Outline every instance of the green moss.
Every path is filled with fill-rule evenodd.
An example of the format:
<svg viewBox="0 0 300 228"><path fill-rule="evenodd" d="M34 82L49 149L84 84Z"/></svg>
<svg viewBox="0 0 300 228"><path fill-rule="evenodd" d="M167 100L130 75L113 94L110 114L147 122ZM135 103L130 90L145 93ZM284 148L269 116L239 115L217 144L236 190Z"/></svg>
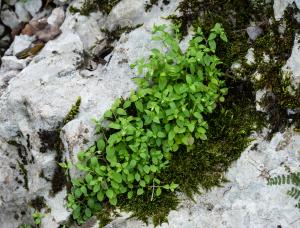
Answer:
<svg viewBox="0 0 300 228"><path fill-rule="evenodd" d="M28 179L28 173L27 169L26 169L24 164L23 164L17 160L18 166L19 164L20 174L23 175L24 181L24 188L27 190L29 190Z"/></svg>
<svg viewBox="0 0 300 228"><path fill-rule="evenodd" d="M118 26L111 31L110 31L106 29L101 29L101 32L105 33L108 43L112 43L117 40L119 40L122 34L124 33L128 33L137 28L141 27L144 24L139 24L135 26Z"/></svg>
<svg viewBox="0 0 300 228"><path fill-rule="evenodd" d="M63 125L65 125L72 120L78 115L80 107L81 101L81 97L78 97L74 105L72 105L72 107L68 114L66 116L63 121Z"/></svg>
<svg viewBox="0 0 300 228"><path fill-rule="evenodd" d="M82 15L88 16L91 12L98 10L106 14L109 14L112 9L116 4L120 2L120 0L85 0L81 8L79 9L73 6L70 7L69 10L71 13L75 13L79 12Z"/></svg>

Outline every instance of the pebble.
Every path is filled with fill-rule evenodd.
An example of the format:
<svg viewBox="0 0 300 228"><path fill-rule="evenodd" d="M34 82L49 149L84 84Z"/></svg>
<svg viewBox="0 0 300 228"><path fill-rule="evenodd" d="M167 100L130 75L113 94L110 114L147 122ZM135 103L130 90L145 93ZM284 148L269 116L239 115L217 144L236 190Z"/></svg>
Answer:
<svg viewBox="0 0 300 228"><path fill-rule="evenodd" d="M20 22L19 21L16 14L15 13L15 12L9 9L4 9L6 10L1 11L1 15L0 17L2 21L3 24L11 28L12 29L18 26Z"/></svg>
<svg viewBox="0 0 300 228"><path fill-rule="evenodd" d="M258 26L251 26L246 29L246 30L249 37L252 41L256 40L258 36L259 37L263 32L263 30Z"/></svg>

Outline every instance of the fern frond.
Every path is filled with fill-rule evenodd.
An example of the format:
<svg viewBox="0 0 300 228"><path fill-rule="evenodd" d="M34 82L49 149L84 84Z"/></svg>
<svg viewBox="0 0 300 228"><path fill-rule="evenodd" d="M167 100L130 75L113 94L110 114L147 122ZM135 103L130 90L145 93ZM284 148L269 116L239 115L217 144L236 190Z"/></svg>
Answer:
<svg viewBox="0 0 300 228"><path fill-rule="evenodd" d="M292 173L288 175L279 175L268 179L268 185L277 185L288 184L292 184L298 186L300 186L300 172L296 172L298 173Z"/></svg>
<svg viewBox="0 0 300 228"><path fill-rule="evenodd" d="M297 199L300 197L300 189L293 187L289 190L288 190L287 194L292 197L292 198Z"/></svg>

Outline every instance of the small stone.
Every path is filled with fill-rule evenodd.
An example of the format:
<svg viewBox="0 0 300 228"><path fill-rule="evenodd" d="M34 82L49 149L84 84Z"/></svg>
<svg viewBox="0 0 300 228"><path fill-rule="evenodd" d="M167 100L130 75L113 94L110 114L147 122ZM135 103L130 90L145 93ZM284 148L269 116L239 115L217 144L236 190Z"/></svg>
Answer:
<svg viewBox="0 0 300 228"><path fill-rule="evenodd" d="M0 18L1 18L3 24L11 28L12 29L18 26L20 22L19 21L16 14L15 13L15 12L9 9L7 9L2 11L1 10L1 14Z"/></svg>
<svg viewBox="0 0 300 228"><path fill-rule="evenodd" d="M24 6L25 8L33 17L38 13L42 6L42 1L40 0L27 0L24 2Z"/></svg>
<svg viewBox="0 0 300 228"><path fill-rule="evenodd" d="M62 6L67 4L71 1L69 0L54 0L54 3L59 6Z"/></svg>
<svg viewBox="0 0 300 228"><path fill-rule="evenodd" d="M36 32L36 34L39 40L46 42L48 42L48 41L53 39L61 33L61 29L60 31L59 27L51 25L49 25L44 29Z"/></svg>
<svg viewBox="0 0 300 228"><path fill-rule="evenodd" d="M38 19L34 19L30 21L29 24L26 25L22 31L22 34L25 35L31 36L35 34L36 32L45 28L48 24L46 19L42 19L36 20Z"/></svg>
<svg viewBox="0 0 300 228"><path fill-rule="evenodd" d="M25 60L21 60L19 59L14 56L3 56L1 59L2 63L1 68L7 70L21 70L25 68L26 66L27 65Z"/></svg>
<svg viewBox="0 0 300 228"><path fill-rule="evenodd" d="M2 38L0 41L0 48L7 48L9 45L11 41L11 39L9 35L8 34L3 37Z"/></svg>
<svg viewBox="0 0 300 228"><path fill-rule="evenodd" d="M1 23L0 25L0 37L4 35L5 29L5 28Z"/></svg>
<svg viewBox="0 0 300 228"><path fill-rule="evenodd" d="M258 26L251 26L246 29L248 35L250 39L254 41L259 36L263 33L263 30Z"/></svg>
<svg viewBox="0 0 300 228"><path fill-rule="evenodd" d="M250 65L255 63L254 48L250 48L247 53L245 57L247 61L247 65L248 63Z"/></svg>
<svg viewBox="0 0 300 228"><path fill-rule="evenodd" d="M50 16L49 16L47 20L48 24L58 26L56 27L60 27L64 21L65 17L65 12L62 7L57 7L59 8L55 8L52 12Z"/></svg>
<svg viewBox="0 0 300 228"><path fill-rule="evenodd" d="M30 14L29 13L25 8L23 3L21 2L17 2L15 5L15 12L17 15L20 21L24 22L28 22L31 18Z"/></svg>
<svg viewBox="0 0 300 228"><path fill-rule="evenodd" d="M16 36L14 41L12 45L13 45L13 55L15 55L20 52L29 47L36 39L35 37L31 37L26 35L19 35L21 36Z"/></svg>

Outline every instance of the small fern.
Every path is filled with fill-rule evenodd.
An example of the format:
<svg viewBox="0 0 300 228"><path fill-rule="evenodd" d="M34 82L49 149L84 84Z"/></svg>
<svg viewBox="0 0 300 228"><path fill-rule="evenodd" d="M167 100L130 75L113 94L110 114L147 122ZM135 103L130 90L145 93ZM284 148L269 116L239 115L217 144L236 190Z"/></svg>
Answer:
<svg viewBox="0 0 300 228"><path fill-rule="evenodd" d="M288 175L279 175L268 179L268 183L267 184L271 186L274 185L280 185L287 184L294 185L287 191L287 195L295 199L296 200L298 200L297 204L295 206L299 208L300 208L300 187L299 189L300 183L300 172L296 172L298 173L292 173Z"/></svg>

